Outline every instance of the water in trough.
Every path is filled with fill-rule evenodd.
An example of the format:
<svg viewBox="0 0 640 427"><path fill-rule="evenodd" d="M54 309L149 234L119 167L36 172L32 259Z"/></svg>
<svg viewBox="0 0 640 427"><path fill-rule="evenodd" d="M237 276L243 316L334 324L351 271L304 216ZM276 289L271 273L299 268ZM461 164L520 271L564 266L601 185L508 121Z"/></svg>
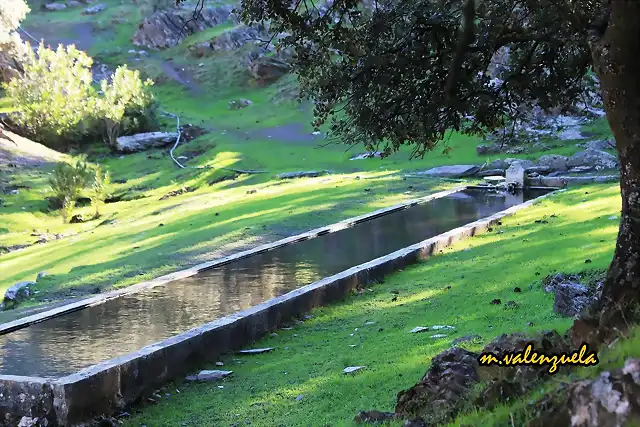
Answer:
<svg viewBox="0 0 640 427"><path fill-rule="evenodd" d="M315 281L503 210L546 193L546 191L531 190L515 195L474 190L465 190L429 202L367 221L346 229L242 259L165 285L125 296L55 318L0 336L0 374L60 377L100 362L126 354L226 315L245 309Z"/></svg>

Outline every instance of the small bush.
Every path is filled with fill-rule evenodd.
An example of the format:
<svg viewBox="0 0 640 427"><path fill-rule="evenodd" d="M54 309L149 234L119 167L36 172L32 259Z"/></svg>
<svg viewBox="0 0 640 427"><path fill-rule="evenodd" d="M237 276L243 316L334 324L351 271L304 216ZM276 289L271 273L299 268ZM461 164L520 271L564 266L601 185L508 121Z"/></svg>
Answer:
<svg viewBox="0 0 640 427"><path fill-rule="evenodd" d="M91 203L94 208L94 218L100 218L100 208L108 196L108 187L110 183L109 171L103 171L102 166L97 166L94 171L93 179L90 191L90 195Z"/></svg>
<svg viewBox="0 0 640 427"><path fill-rule="evenodd" d="M49 181L50 186L54 193L56 198L61 201L61 206L60 213L64 223L68 223L71 217L72 212L76 202L82 191L86 187L90 173L87 165L84 160L79 160L74 166L66 163L59 163L56 167Z"/></svg>

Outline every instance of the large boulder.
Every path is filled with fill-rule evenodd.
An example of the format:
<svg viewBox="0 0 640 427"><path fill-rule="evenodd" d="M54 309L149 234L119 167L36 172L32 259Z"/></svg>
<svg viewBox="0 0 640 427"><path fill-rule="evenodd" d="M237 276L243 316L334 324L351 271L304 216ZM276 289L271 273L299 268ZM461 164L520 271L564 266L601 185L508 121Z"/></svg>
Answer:
<svg viewBox="0 0 640 427"><path fill-rule="evenodd" d="M211 53L226 51L231 51L239 48L248 43L254 43L259 40L267 38L267 32L265 28L253 27L241 25L225 32L206 41L196 43L188 47L193 56L198 57L206 56Z"/></svg>
<svg viewBox="0 0 640 427"><path fill-rule="evenodd" d="M426 175L436 177L442 177L459 178L468 177L472 176L476 174L480 171L480 167L473 165L452 165L448 166L442 166L430 169L426 171L416 173L422 175Z"/></svg>
<svg viewBox="0 0 640 427"><path fill-rule="evenodd" d="M567 167L589 166L595 168L596 170L609 169L618 169L618 161L617 157L604 151L591 149L588 149L577 153L570 157L567 162Z"/></svg>
<svg viewBox="0 0 640 427"><path fill-rule="evenodd" d="M249 73L257 80L265 82L271 82L276 80L288 73L292 69L289 63L282 59L273 57L260 57L250 62L248 69Z"/></svg>
<svg viewBox="0 0 640 427"><path fill-rule="evenodd" d="M543 155L538 159L537 164L540 166L548 167L550 171L565 171L568 169L567 165L568 159L566 156L551 154L553 155Z"/></svg>
<svg viewBox="0 0 640 427"><path fill-rule="evenodd" d="M23 281L17 283L10 287L5 291L4 297L2 303L2 308L9 308L14 306L18 304L30 296L29 287L35 285L35 282L29 281Z"/></svg>
<svg viewBox="0 0 640 427"><path fill-rule="evenodd" d="M225 5L214 7L204 7L194 20L193 6L181 4L181 6L156 12L142 21L133 37L133 43L138 46L144 46L150 49L163 49L175 46L185 37L212 27L231 21L237 22L237 18L233 13L234 5Z"/></svg>
<svg viewBox="0 0 640 427"><path fill-rule="evenodd" d="M115 148L118 152L125 153L131 153L145 150L150 148L159 147L163 147L173 143L177 140L178 134L177 132L150 132L148 133L144 133L128 136L122 136L117 139Z"/></svg>

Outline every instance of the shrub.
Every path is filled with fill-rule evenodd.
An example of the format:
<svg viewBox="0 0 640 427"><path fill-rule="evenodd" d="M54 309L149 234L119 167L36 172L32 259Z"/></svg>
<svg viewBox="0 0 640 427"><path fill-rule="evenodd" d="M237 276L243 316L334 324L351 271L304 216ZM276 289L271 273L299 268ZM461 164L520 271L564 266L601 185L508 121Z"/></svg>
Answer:
<svg viewBox="0 0 640 427"><path fill-rule="evenodd" d="M100 218L100 208L108 195L108 187L110 183L109 171L103 171L102 166L97 166L94 170L93 180L90 191L90 195L91 203L94 208L94 218Z"/></svg>
<svg viewBox="0 0 640 427"><path fill-rule="evenodd" d="M23 76L11 79L5 86L7 96L12 99L17 110L10 114L11 119L25 130L34 140L58 147L63 146L68 147L69 142L78 142L86 136L94 125L96 92L92 85L93 80L91 71L92 59L72 45L66 46L59 45L56 51L47 48L41 43L36 53L31 49L27 49Z"/></svg>
<svg viewBox="0 0 640 427"><path fill-rule="evenodd" d="M155 103L151 94L147 89L154 83L148 79L143 82L140 78L139 71L129 70L126 65L117 68L110 80L101 80L101 89L102 95L99 99L97 111L102 118L105 126L106 140L109 145L114 146L117 138L122 132L133 133L149 130L155 123Z"/></svg>
<svg viewBox="0 0 640 427"><path fill-rule="evenodd" d="M35 54L30 48L26 54L23 75L15 77L4 85L7 97L12 100L16 110L10 114L10 118L35 140L57 148L69 148L70 143L78 143L89 137L97 137L101 134L106 134L106 142L112 147L120 133L146 131L156 124L155 111L156 105L148 88L154 83L150 80L142 81L138 71L129 70L126 66L119 67L111 78L100 81L100 92L93 86L92 59L71 45L65 47L61 45L54 51L45 47L41 44Z"/></svg>
<svg viewBox="0 0 640 427"><path fill-rule="evenodd" d="M61 201L62 206L60 212L63 222L68 223L77 199L87 184L90 172L85 161L81 159L73 166L66 163L59 163L56 167L49 181L51 188L55 194L56 198Z"/></svg>

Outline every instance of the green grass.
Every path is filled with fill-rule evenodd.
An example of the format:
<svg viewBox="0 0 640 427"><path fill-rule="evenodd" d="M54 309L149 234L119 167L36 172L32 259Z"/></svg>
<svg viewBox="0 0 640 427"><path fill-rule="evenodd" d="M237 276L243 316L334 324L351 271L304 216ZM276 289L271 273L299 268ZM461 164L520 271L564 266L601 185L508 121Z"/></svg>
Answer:
<svg viewBox="0 0 640 427"><path fill-rule="evenodd" d="M124 424L128 426L148 425L159 426L189 425L244 426L350 426L357 411L372 409L393 411L397 391L414 385L427 370L432 357L449 347L454 338L477 334L483 339L467 348L477 351L497 335L518 331L530 333L546 329L565 330L571 322L552 313L553 296L542 292L540 280L555 271L578 272L587 269L606 269L612 255L618 223L607 218L620 212L619 190L615 185L582 186L553 196L506 220L494 231L456 244L433 258L387 277L383 284L374 285L363 294L347 297L342 303L313 310L313 318L258 342L253 347L274 347L274 352L264 355L223 357L224 368L235 373L220 383L210 384L172 383L161 392L171 394L156 405L143 408ZM455 325L456 331L444 339L431 339L428 334L410 334L412 327L436 325ZM519 303L514 311L489 303L494 298ZM352 376L342 375L342 368L362 364L367 369ZM515 286L522 288L522 293L513 293ZM548 224L534 222L544 218ZM585 266L587 256L593 262Z"/></svg>

